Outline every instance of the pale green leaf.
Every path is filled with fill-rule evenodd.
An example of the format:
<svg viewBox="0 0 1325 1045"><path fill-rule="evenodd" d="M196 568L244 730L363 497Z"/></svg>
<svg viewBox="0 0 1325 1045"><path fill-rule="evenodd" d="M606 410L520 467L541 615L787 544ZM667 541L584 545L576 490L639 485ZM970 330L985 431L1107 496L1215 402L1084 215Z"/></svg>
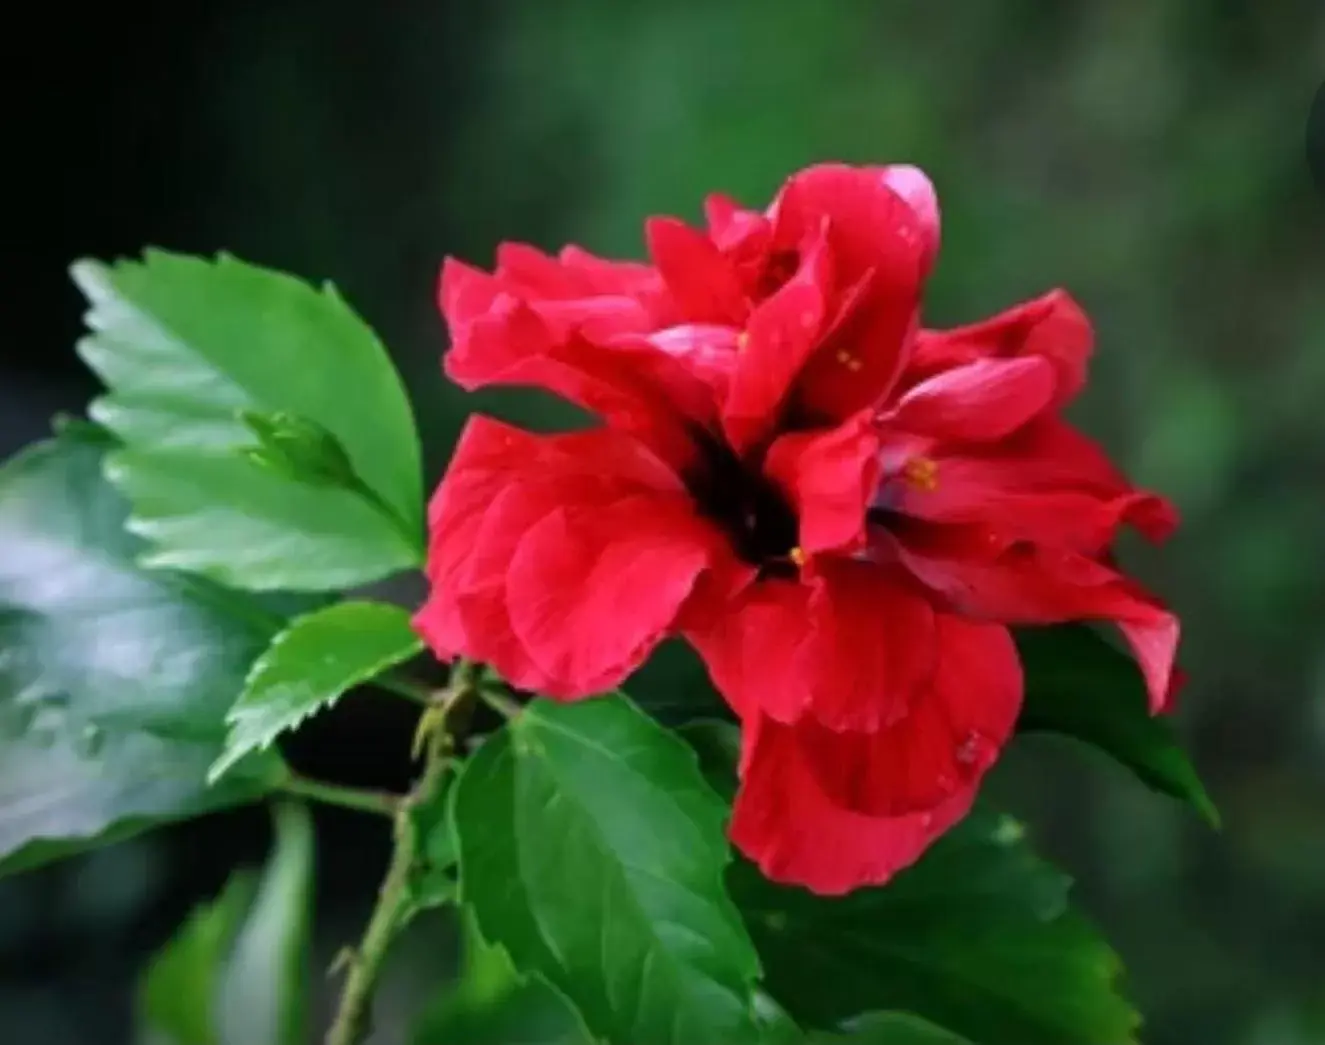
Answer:
<svg viewBox="0 0 1325 1045"><path fill-rule="evenodd" d="M91 412L126 444L109 461L108 474L133 505L130 527L151 543L150 563L200 573L234 586L260 590L333 590L364 583L418 564L423 550L419 448L407 397L378 338L329 286L320 291L290 276L222 256L214 260L149 250L141 261L78 262L72 274L91 305L87 318L91 333L79 345L80 354L110 389Z"/></svg>
<svg viewBox="0 0 1325 1045"><path fill-rule="evenodd" d="M274 638L269 648L257 659L247 677L242 694L225 718L230 728L224 752L211 769L211 779L218 779L248 753L266 748L283 732L297 728L307 717L328 706L348 690L418 653L423 643L412 628L408 612L394 605L365 601L346 601L323 608L295 620Z"/></svg>

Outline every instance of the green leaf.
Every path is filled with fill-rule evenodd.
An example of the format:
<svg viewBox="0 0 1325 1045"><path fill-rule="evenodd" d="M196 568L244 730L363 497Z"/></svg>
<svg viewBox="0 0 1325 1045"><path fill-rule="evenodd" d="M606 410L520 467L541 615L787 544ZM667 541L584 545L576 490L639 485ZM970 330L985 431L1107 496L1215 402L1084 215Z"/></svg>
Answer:
<svg viewBox="0 0 1325 1045"><path fill-rule="evenodd" d="M883 888L862 889L847 897L831 899L768 883L751 864L733 867L732 889L759 947L770 992L803 1025L829 1029L872 1009L908 1012L984 1045L1120 1045L1132 1041L1138 1019L1113 986L1121 968L1118 958L1085 921L1066 908L1067 878L1038 860L1023 842L1021 826L1009 817L977 811L938 841L922 859Z"/></svg>
<svg viewBox="0 0 1325 1045"><path fill-rule="evenodd" d="M302 1045L307 1039L307 974L314 838L310 818L302 806L284 805L276 809L276 849L259 883L250 871L236 872L216 900L198 908L152 962L139 984L137 1019L149 1045Z"/></svg>
<svg viewBox="0 0 1325 1045"><path fill-rule="evenodd" d="M304 719L330 704L348 690L418 653L423 644L411 627L409 612L394 605L365 601L346 601L314 611L291 622L252 666L239 699L225 717L230 729L224 752L211 769L210 779L219 779L249 752L268 748L280 733L297 728Z"/></svg>
<svg viewBox="0 0 1325 1045"><path fill-rule="evenodd" d="M757 1040L753 983L758 974L758 958L723 888L722 872L730 857L724 831L726 808L706 784L689 749L621 696L564 705L538 699L485 743L470 760L453 792L452 817L459 846L462 900L473 911L484 938L505 948L520 973L539 975L572 1001L594 1036L635 1045Z"/></svg>
<svg viewBox="0 0 1325 1045"><path fill-rule="evenodd" d="M823 1033L814 1035L810 1040L813 1045L972 1045L969 1039L959 1036L911 1014L896 1012L869 1013L852 1021L849 1028L839 1033Z"/></svg>
<svg viewBox="0 0 1325 1045"><path fill-rule="evenodd" d="M278 783L285 769L273 753L244 759L219 787L207 788L207 770L223 746L225 712L239 691L247 668L283 623L275 607L194 577L168 572L144 572L133 564L141 543L123 530L126 506L100 474L104 440L88 440L74 431L28 450L0 470L0 709L0 875L132 835L155 824L258 798Z"/></svg>
<svg viewBox="0 0 1325 1045"><path fill-rule="evenodd" d="M411 868L408 880L405 911L401 919L407 921L422 911L448 904L456 899L457 890L456 869L458 853L448 812L450 783L449 777L431 801L412 806L409 811L419 843L419 857Z"/></svg>
<svg viewBox="0 0 1325 1045"><path fill-rule="evenodd" d="M291 803L276 807L276 850L266 869L251 910L237 938L218 987L218 1017L219 1045L304 1045L308 1040L308 1011L311 913L313 897L314 838L311 817L304 806Z"/></svg>
<svg viewBox="0 0 1325 1045"><path fill-rule="evenodd" d="M1074 738L1109 754L1154 789L1188 803L1211 825L1219 827L1219 814L1166 718L1150 715L1145 687L1140 673L1131 659L1084 624L1026 630L1016 636L1026 676L1025 701L1018 728L1023 732L1050 732Z"/></svg>
<svg viewBox="0 0 1325 1045"><path fill-rule="evenodd" d="M134 506L130 528L151 542L150 563L200 573L233 586L259 590L333 590L358 585L419 564L422 554L422 501L418 442L406 395L386 353L372 332L329 286L320 291L290 276L220 255L215 261L151 250L142 261L78 262L71 273L91 304L87 319L92 333L80 343L79 353L110 389L91 412L126 444L108 461L108 475Z"/></svg>
<svg viewBox="0 0 1325 1045"><path fill-rule="evenodd" d="M314 422L288 413L263 414L245 410L240 417L258 439L259 445L249 452L250 459L288 478L317 485L336 486L352 490L358 489L358 480L351 462L344 448L333 434Z"/></svg>
<svg viewBox="0 0 1325 1045"><path fill-rule="evenodd" d="M232 875L218 898L197 908L154 959L138 984L137 1018L149 1045L218 1045L214 996L218 971L226 961L242 921L252 901L256 885L255 877L247 872Z"/></svg>
<svg viewBox="0 0 1325 1045"><path fill-rule="evenodd" d="M539 980L518 977L504 949L486 943L474 927L472 916L462 920L464 950L460 978L441 996L424 1010L411 1036L412 1045L514 1045L531 1042L540 1045L587 1045L590 1040L570 1006L557 992Z"/></svg>

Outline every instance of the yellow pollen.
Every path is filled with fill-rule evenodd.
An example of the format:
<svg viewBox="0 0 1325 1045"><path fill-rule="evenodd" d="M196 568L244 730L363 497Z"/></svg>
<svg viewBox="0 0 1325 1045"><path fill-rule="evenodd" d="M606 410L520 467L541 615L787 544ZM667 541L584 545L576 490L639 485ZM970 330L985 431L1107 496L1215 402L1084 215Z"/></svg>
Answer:
<svg viewBox="0 0 1325 1045"><path fill-rule="evenodd" d="M737 334L735 342L736 350L739 352L744 351L749 342L749 336L748 332L743 330Z"/></svg>
<svg viewBox="0 0 1325 1045"><path fill-rule="evenodd" d="M906 482L915 488L923 492L931 492L938 487L938 464L929 457L912 457L908 460L902 470L902 475Z"/></svg>
<svg viewBox="0 0 1325 1045"><path fill-rule="evenodd" d="M835 357L837 362L852 372L859 372L862 367L861 360L845 350L838 350Z"/></svg>
<svg viewBox="0 0 1325 1045"><path fill-rule="evenodd" d="M806 555L801 547L797 546L791 549L788 554L790 561L798 567L804 566L806 559Z"/></svg>

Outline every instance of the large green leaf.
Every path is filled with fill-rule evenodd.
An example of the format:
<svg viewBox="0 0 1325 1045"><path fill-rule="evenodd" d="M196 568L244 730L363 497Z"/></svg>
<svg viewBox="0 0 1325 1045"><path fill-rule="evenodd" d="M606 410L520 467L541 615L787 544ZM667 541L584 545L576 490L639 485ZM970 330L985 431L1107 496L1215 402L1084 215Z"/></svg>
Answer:
<svg viewBox="0 0 1325 1045"><path fill-rule="evenodd" d="M92 414L126 443L108 462L108 474L133 505L131 528L151 542L151 563L201 573L230 585L258 590L333 590L367 582L417 564L421 555L420 453L407 398L386 353L372 332L329 286L320 291L290 276L221 256L214 261L150 250L141 262L78 262L72 274L92 305L87 317L92 333L80 343L80 354L110 390L93 404Z"/></svg>
<svg viewBox="0 0 1325 1045"><path fill-rule="evenodd" d="M512 1045L588 1045L589 1037L585 1034L576 1015L564 999L542 981L518 977L505 951L484 941L474 926L472 916L463 918L463 962L459 979L423 1011L411 1035L412 1045Z"/></svg>
<svg viewBox="0 0 1325 1045"><path fill-rule="evenodd" d="M881 888L862 889L845 898L831 899L768 883L751 864L734 866L731 886L759 947L770 992L803 1025L830 1029L867 1011L890 1010L913 1013L942 1028L986 1045L1121 1045L1132 1040L1138 1018L1114 989L1120 961L1088 924L1065 906L1069 880L1037 859L1023 842L1021 826L1010 818L977 811L945 836L915 865Z"/></svg>
<svg viewBox="0 0 1325 1045"><path fill-rule="evenodd" d="M200 906L150 964L139 985L137 1020L146 1045L300 1045L307 1041L308 956L313 857L312 823L303 807L289 805L276 809L276 848L259 884L248 871L234 873L217 900Z"/></svg>
<svg viewBox="0 0 1325 1045"><path fill-rule="evenodd" d="M0 469L0 874L26 868L94 844L121 838L161 821L189 816L258 797L276 784L284 770L274 753L244 759L218 788L207 788L206 776L224 741L224 714L238 692L249 665L282 624L266 605L197 578L170 572L144 572L133 564L141 543L123 531L125 505L102 478L100 463L105 447L83 434L70 433L33 448Z"/></svg>
<svg viewBox="0 0 1325 1045"><path fill-rule="evenodd" d="M1025 701L1018 729L1024 732L1049 732L1069 736L1105 752L1129 768L1150 787L1190 804L1208 822L1218 827L1219 814L1166 718L1150 715L1144 682L1133 661L1084 624L1026 630L1016 636L1026 676Z"/></svg>
<svg viewBox="0 0 1325 1045"><path fill-rule="evenodd" d="M249 752L268 747L280 733L296 728L305 718L330 704L352 687L411 657L422 648L422 642L411 626L409 612L393 605L364 601L347 601L323 608L292 621L253 665L239 699L225 717L230 729L224 752L212 768L211 779L218 779Z"/></svg>
<svg viewBox="0 0 1325 1045"><path fill-rule="evenodd" d="M705 783L692 752L621 696L564 705L537 700L475 753L453 792L452 821L458 838L462 900L474 912L483 937L506 948L519 972L541 976L572 1001L595 1036L636 1045L757 1040L753 990L759 962L721 881L729 853L724 834L725 806Z"/></svg>
<svg viewBox="0 0 1325 1045"><path fill-rule="evenodd" d="M909 1013L882 1012L868 1014L852 1021L849 1029L834 1033L824 1032L810 1037L811 1045L973 1045L968 1039L952 1033Z"/></svg>

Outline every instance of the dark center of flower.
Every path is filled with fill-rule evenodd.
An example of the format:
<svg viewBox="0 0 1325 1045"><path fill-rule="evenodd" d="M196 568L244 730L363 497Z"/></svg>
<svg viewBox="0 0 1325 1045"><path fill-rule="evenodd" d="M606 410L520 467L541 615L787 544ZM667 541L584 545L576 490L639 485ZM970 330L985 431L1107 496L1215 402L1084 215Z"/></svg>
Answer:
<svg viewBox="0 0 1325 1045"><path fill-rule="evenodd" d="M687 478L687 484L701 512L721 526L740 558L771 575L797 576L797 522L794 512L780 492L759 472L740 461L730 449L714 442L706 446L704 465Z"/></svg>
<svg viewBox="0 0 1325 1045"><path fill-rule="evenodd" d="M754 289L754 297L756 301L761 301L773 295L779 290L795 275L800 263L799 251L794 250L779 250L770 253L756 281Z"/></svg>

